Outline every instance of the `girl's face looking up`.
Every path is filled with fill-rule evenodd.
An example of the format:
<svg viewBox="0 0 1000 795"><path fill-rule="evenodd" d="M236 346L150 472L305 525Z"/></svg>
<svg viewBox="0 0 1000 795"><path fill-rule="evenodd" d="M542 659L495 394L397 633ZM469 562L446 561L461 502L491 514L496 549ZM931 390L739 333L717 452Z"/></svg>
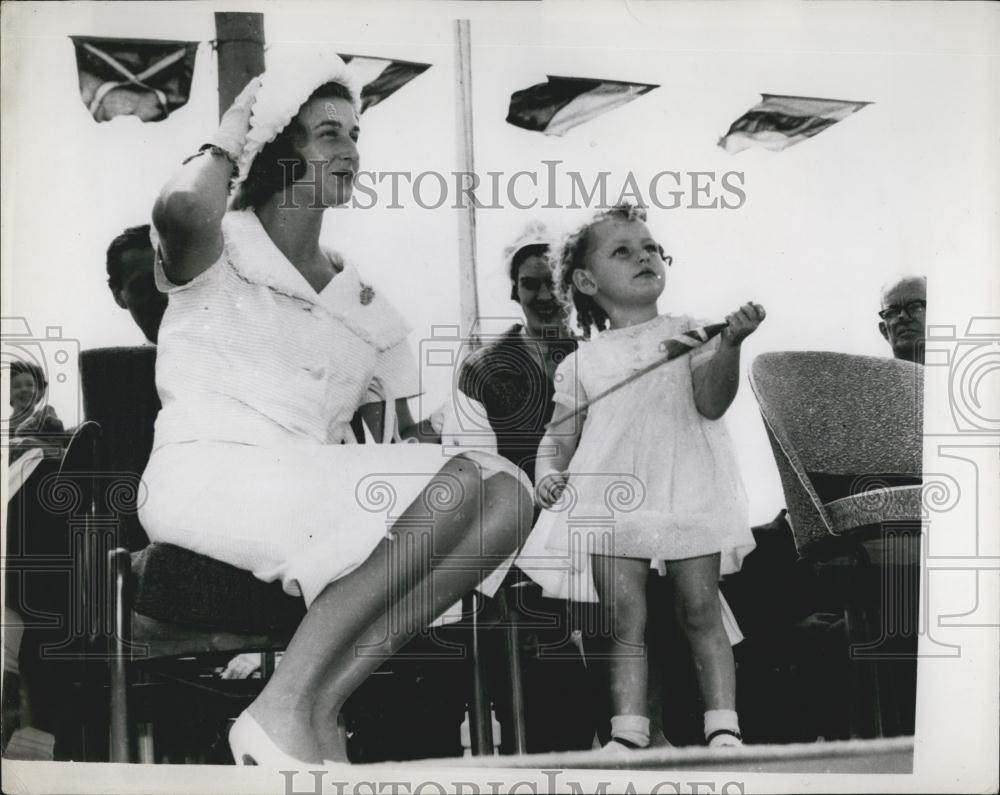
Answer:
<svg viewBox="0 0 1000 795"><path fill-rule="evenodd" d="M606 312L611 307L631 308L654 305L664 289L666 266L660 254L660 246L651 236L645 224L639 220L605 219L590 229L590 244L586 257L586 267L572 275L577 289L592 296Z"/></svg>

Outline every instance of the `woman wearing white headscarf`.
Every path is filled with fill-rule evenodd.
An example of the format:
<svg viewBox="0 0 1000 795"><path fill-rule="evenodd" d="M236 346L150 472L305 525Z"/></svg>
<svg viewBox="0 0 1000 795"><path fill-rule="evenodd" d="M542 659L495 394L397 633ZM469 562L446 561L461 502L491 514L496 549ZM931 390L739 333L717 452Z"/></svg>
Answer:
<svg viewBox="0 0 1000 795"><path fill-rule="evenodd" d="M153 209L158 284L171 295L158 340L157 383L163 406L157 421L153 454L143 478L149 493L139 515L151 539L179 545L249 570L263 580L281 580L287 593L302 594L309 609L276 672L255 702L237 720L229 737L237 764L288 765L347 759L337 719L345 700L384 659L515 552L520 525L531 521L530 487L514 466L484 451L445 459L440 446L423 444L357 445L349 422L359 408L371 432L385 441L419 440L404 398L418 393L418 380L403 318L351 263L318 243L324 209L348 203L359 164L359 102L346 67L337 56L298 57L273 67L249 84L224 117L216 135L169 180ZM389 620L391 610L417 622Z"/></svg>

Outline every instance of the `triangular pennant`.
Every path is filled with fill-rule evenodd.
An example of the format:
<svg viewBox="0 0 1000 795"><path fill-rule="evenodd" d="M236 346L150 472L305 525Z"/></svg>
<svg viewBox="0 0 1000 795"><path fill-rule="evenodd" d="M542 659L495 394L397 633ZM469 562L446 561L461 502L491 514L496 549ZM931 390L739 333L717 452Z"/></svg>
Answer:
<svg viewBox="0 0 1000 795"><path fill-rule="evenodd" d="M562 135L570 129L625 104L657 87L658 85L594 79L547 76L547 81L516 92L511 97L507 122L527 130L543 132L548 135Z"/></svg>
<svg viewBox="0 0 1000 795"><path fill-rule="evenodd" d="M81 97L95 121L102 122L121 115L135 115L143 121L161 121L188 101L198 42L194 42L73 36Z"/></svg>
<svg viewBox="0 0 1000 795"><path fill-rule="evenodd" d="M428 69L431 65L427 64L354 55L341 55L342 59L351 66L363 87L361 92L362 112L384 100L407 83Z"/></svg>
<svg viewBox="0 0 1000 795"><path fill-rule="evenodd" d="M762 94L762 101L749 110L732 124L727 134L719 140L719 145L731 154L753 146L759 146L772 151L780 151L817 134L871 103L863 101L847 101L802 97Z"/></svg>

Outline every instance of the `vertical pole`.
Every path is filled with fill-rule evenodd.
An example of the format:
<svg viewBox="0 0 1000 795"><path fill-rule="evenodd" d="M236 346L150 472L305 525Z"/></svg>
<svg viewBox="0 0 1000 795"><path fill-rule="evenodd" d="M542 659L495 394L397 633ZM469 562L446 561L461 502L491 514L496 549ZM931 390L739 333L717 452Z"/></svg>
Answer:
<svg viewBox="0 0 1000 795"><path fill-rule="evenodd" d="M468 612L470 625L470 655L472 667L471 687L472 691L469 700L469 714L471 749L474 756L492 755L495 746L492 729L492 717L486 679L485 664L480 633L480 618L479 614L483 597L474 591L463 598L463 612Z"/></svg>
<svg viewBox="0 0 1000 795"><path fill-rule="evenodd" d="M492 725L479 630L479 597L474 591L463 598L463 610L470 618L472 678L469 710L472 753L477 756L491 754L493 750ZM458 170L474 175L473 121L472 116L470 21L458 18L455 22L455 36L456 106ZM478 347L478 340L471 337L478 317L478 300L476 266L475 208L472 202L458 210L459 276L459 291L462 335L469 340L469 347Z"/></svg>
<svg viewBox="0 0 1000 795"><path fill-rule="evenodd" d="M505 648L509 678L511 706L511 725L510 729L513 739L514 754L527 754L527 744L523 676L520 655L521 647L518 621L519 615L516 607L511 605L508 590L501 589L496 595L499 602L505 633Z"/></svg>
<svg viewBox="0 0 1000 795"><path fill-rule="evenodd" d="M125 763L130 761L130 745L129 732L130 722L128 698L128 665L131 649L128 644L131 637L131 609L125 597L126 578L131 566L131 558L126 550L116 549L110 553L108 561L111 578L109 592L109 613L115 617L115 625L111 648L110 695L109 757L111 762Z"/></svg>
<svg viewBox="0 0 1000 795"><path fill-rule="evenodd" d="M250 80L264 71L264 44L263 13L217 12L215 16L218 62L219 104L220 117L229 107L237 95Z"/></svg>
<svg viewBox="0 0 1000 795"><path fill-rule="evenodd" d="M459 19L455 21L456 43L456 86L458 169L470 175L474 174L473 120L472 115L470 23L468 19ZM458 210L459 274L461 329L464 337L470 340L472 347L478 347L478 339L471 339L478 317L477 267L476 262L476 218L474 202L467 200L467 205Z"/></svg>

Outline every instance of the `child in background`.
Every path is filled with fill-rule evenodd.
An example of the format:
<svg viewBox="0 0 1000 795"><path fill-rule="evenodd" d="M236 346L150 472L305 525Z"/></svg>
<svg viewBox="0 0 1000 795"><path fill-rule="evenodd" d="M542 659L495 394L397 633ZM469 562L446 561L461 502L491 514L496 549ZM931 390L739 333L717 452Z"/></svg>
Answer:
<svg viewBox="0 0 1000 795"><path fill-rule="evenodd" d="M10 464L14 462L30 449L39 448L46 458L60 459L65 445L64 427L53 408L44 400L48 385L43 369L36 364L15 359L11 361L9 370L11 415L8 420L10 455Z"/></svg>
<svg viewBox="0 0 1000 795"><path fill-rule="evenodd" d="M719 575L738 570L743 556L753 548L743 488L722 418L738 390L740 345L764 320L764 308L749 302L726 318L727 328L709 343L652 371L590 407L583 416L559 423L590 399L663 355L663 342L701 324L686 316L659 315L657 307L669 261L645 225L645 210L625 205L603 212L568 239L561 252L557 288L575 310L586 341L560 365L556 375L554 419L538 450L536 498L544 510L525 551L543 546L571 554L575 594L596 590L606 639L612 713L610 750L641 748L650 744L647 705L648 666L645 653L646 581L652 563L671 579L679 622L691 648L705 711L704 730L708 746L740 745L742 741L735 706L734 660L724 625L718 587ZM602 517L614 509L613 525L599 528L571 520L567 503L576 517ZM590 341L594 327L601 333Z"/></svg>

